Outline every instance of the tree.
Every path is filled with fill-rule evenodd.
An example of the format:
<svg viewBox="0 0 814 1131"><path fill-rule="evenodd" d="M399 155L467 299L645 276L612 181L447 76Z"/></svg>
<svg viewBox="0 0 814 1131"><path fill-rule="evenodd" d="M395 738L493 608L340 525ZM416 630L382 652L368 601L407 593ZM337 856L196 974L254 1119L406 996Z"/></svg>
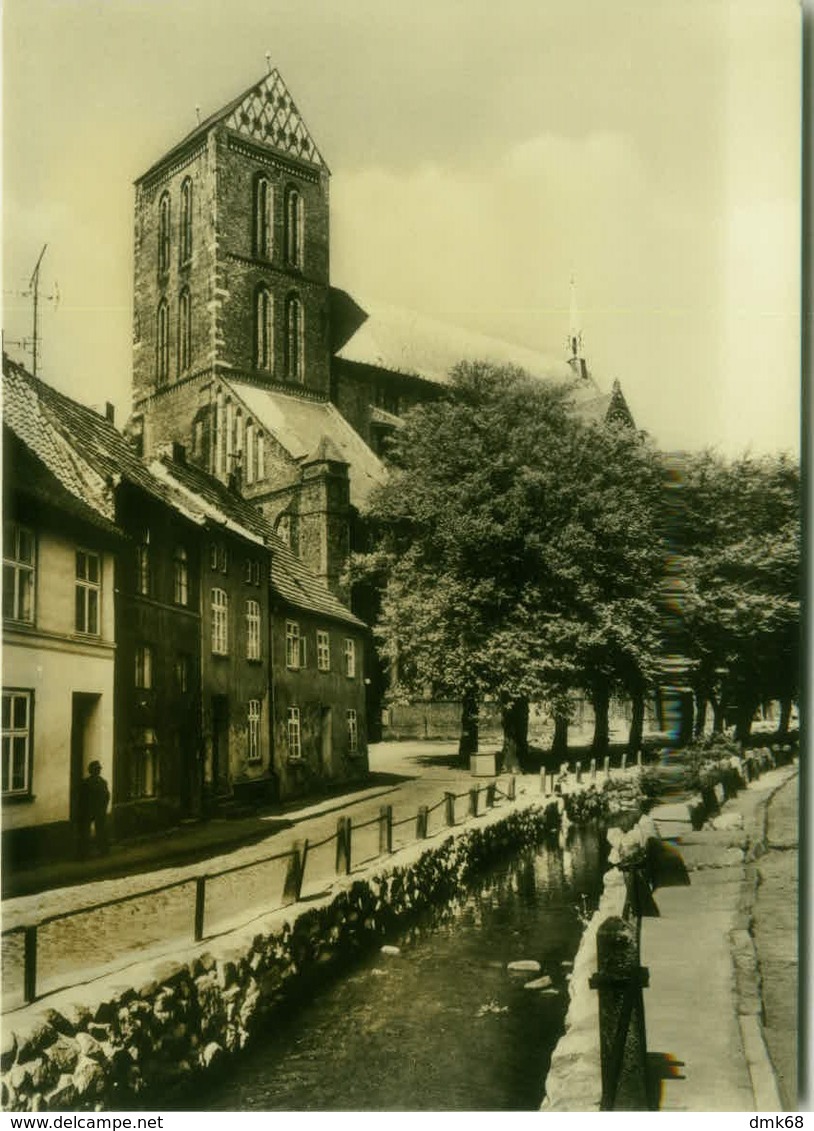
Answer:
<svg viewBox="0 0 814 1131"><path fill-rule="evenodd" d="M572 689L590 688L607 742L607 711L601 707L615 685L638 689L648 680L653 646L652 613L646 601L660 554L655 534L652 489L658 478L653 454L633 431L587 427L572 413L565 390L545 385L515 369L464 363L454 371L448 398L408 413L392 444L390 476L371 501L371 517L381 534L377 551L360 565L384 578L381 614L376 630L397 691L425 690L462 699L471 718L473 703L488 694L499 702L504 726L504 751L510 766L522 761L526 751L529 700L541 700L562 716Z"/></svg>
<svg viewBox="0 0 814 1131"><path fill-rule="evenodd" d="M799 695L800 568L799 467L785 455L740 458L731 462L708 452L687 459L684 483L686 516L684 536L687 586L685 616L701 727L706 703L713 707L715 730L723 730L727 709L735 713L736 739L747 740L756 708L766 699L779 699L781 706L780 730L787 728L792 700Z"/></svg>

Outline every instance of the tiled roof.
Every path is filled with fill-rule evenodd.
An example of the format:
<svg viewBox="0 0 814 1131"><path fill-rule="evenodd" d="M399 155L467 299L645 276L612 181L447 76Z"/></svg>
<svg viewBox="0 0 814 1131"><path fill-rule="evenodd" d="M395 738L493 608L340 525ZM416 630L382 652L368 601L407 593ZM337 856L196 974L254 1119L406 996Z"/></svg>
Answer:
<svg viewBox="0 0 814 1131"><path fill-rule="evenodd" d="M264 542L271 549L271 581L273 589L285 600L294 606L362 627L364 623L353 615L304 564L278 536L260 510L225 486L218 480L192 465L175 462L165 458L161 462L165 476L208 508L230 522L251 531L255 540Z"/></svg>
<svg viewBox="0 0 814 1131"><path fill-rule="evenodd" d="M229 128L259 143L270 146L285 155L319 168L328 170L326 164L307 128L278 70L274 68L271 72L219 110L210 115L148 169L135 183L146 180L152 173L186 147L205 136L212 127L222 122Z"/></svg>
<svg viewBox="0 0 814 1131"><path fill-rule="evenodd" d="M363 509L373 488L385 480L384 464L333 404L302 399L295 395L262 388L238 381L229 381L230 386L252 414L278 441L294 460L307 459L322 438L326 437L349 466L350 499L354 506Z"/></svg>

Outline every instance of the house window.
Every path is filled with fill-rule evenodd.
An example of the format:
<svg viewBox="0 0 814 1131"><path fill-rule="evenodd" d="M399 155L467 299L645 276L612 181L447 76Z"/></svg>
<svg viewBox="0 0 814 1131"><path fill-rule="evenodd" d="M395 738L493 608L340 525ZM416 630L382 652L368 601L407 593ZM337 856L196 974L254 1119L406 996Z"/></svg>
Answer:
<svg viewBox="0 0 814 1131"><path fill-rule="evenodd" d="M169 270L170 252L170 202L168 193L164 193L161 198L159 204L158 262L159 272L164 273Z"/></svg>
<svg viewBox="0 0 814 1131"><path fill-rule="evenodd" d="M191 361L191 303L189 290L185 288L180 292L179 303L178 330L178 367L179 375L184 373L189 369Z"/></svg>
<svg viewBox="0 0 814 1131"><path fill-rule="evenodd" d="M254 431L254 426L252 421L248 420L246 424L246 457L245 461L246 471L246 484L252 484L254 480L255 472L254 462L255 458Z"/></svg>
<svg viewBox="0 0 814 1131"><path fill-rule="evenodd" d="M136 742L131 748L130 781L130 799L138 799L154 797L158 793L159 777L159 759L156 735L152 728L144 728L137 736Z"/></svg>
<svg viewBox="0 0 814 1131"><path fill-rule="evenodd" d="M301 634L299 624L292 621L286 621L286 667L297 670L306 666L307 657L306 638Z"/></svg>
<svg viewBox="0 0 814 1131"><path fill-rule="evenodd" d="M301 268L303 264L304 224L304 206L301 194L293 188L288 191L286 202L286 257L288 265Z"/></svg>
<svg viewBox="0 0 814 1131"><path fill-rule="evenodd" d="M348 742L348 750L349 754L354 754L358 752L358 734L357 713L355 709L347 709L347 716Z"/></svg>
<svg viewBox="0 0 814 1131"><path fill-rule="evenodd" d="M193 192L191 178L186 178L183 182L181 188L181 206L180 261L183 265L191 260L192 252L192 200Z"/></svg>
<svg viewBox="0 0 814 1131"><path fill-rule="evenodd" d="M318 631L317 632L317 665L319 671L330 671L330 640L328 631Z"/></svg>
<svg viewBox="0 0 814 1131"><path fill-rule="evenodd" d="M356 653L354 640L346 638L344 645L344 652L346 676L350 678L354 677L356 673Z"/></svg>
<svg viewBox="0 0 814 1131"><path fill-rule="evenodd" d="M75 607L75 627L77 632L90 635L99 635L99 628L101 576L100 555L83 550L76 550Z"/></svg>
<svg viewBox="0 0 814 1131"><path fill-rule="evenodd" d="M265 478L264 453L264 434L259 431L256 440L256 478L259 482Z"/></svg>
<svg viewBox="0 0 814 1131"><path fill-rule="evenodd" d="M5 522L4 527L3 593L3 617L33 624L34 614L35 552L34 535L32 531L14 522Z"/></svg>
<svg viewBox="0 0 814 1131"><path fill-rule="evenodd" d="M166 301L162 300L159 305L157 315L156 354L156 370L157 382L160 386L166 383L169 373L169 316Z"/></svg>
<svg viewBox="0 0 814 1131"><path fill-rule="evenodd" d="M151 581L150 538L149 529L144 534L141 542L136 548L136 582L137 592L141 595L149 596L152 588Z"/></svg>
<svg viewBox="0 0 814 1131"><path fill-rule="evenodd" d="M297 707L289 707L288 712L287 731L289 760L300 760L302 756L301 743L301 728L300 709Z"/></svg>
<svg viewBox="0 0 814 1131"><path fill-rule="evenodd" d="M261 562L257 559L247 558L245 564L244 579L246 584L252 584L256 586L260 585L262 571Z"/></svg>
<svg viewBox="0 0 814 1131"><path fill-rule="evenodd" d="M256 368L271 372L274 367L274 299L267 287L260 287L256 293L255 308L256 357L255 355Z"/></svg>
<svg viewBox="0 0 814 1131"><path fill-rule="evenodd" d="M212 634L211 649L213 654L224 655L228 654L228 594L220 588L213 588L211 596L212 626Z"/></svg>
<svg viewBox="0 0 814 1131"><path fill-rule="evenodd" d="M176 687L178 692L182 694L187 693L189 689L190 679L190 657L185 654L177 654L174 667Z"/></svg>
<svg viewBox="0 0 814 1131"><path fill-rule="evenodd" d="M135 658L135 686L140 689L152 689L153 652L151 647L146 645L140 645L136 647Z"/></svg>
<svg viewBox="0 0 814 1131"><path fill-rule="evenodd" d="M260 606L259 601L253 600L246 601L247 660L261 660Z"/></svg>
<svg viewBox="0 0 814 1131"><path fill-rule="evenodd" d="M173 562L174 570L174 603L183 606L187 606L189 601L189 572L187 552L185 548L179 546L175 549Z"/></svg>
<svg viewBox="0 0 814 1131"><path fill-rule="evenodd" d="M303 353L304 329L302 304L297 296L293 295L288 298L286 306L286 374L289 380L301 381L304 379Z"/></svg>
<svg viewBox="0 0 814 1131"><path fill-rule="evenodd" d="M2 795L27 794L30 790L30 767L32 720L33 710L32 693L28 691L4 691L2 705Z"/></svg>
<svg viewBox="0 0 814 1131"><path fill-rule="evenodd" d="M225 574L228 570L228 548L222 543L214 542L210 544L210 567L212 571L217 571Z"/></svg>
<svg viewBox="0 0 814 1131"><path fill-rule="evenodd" d="M261 760L260 739L260 720L261 704L260 700L253 699L248 701L247 720L248 741L247 760L251 762L257 762Z"/></svg>
<svg viewBox="0 0 814 1131"><path fill-rule="evenodd" d="M255 253L258 258L271 258L273 249L273 188L267 177L261 176L255 180L254 214Z"/></svg>

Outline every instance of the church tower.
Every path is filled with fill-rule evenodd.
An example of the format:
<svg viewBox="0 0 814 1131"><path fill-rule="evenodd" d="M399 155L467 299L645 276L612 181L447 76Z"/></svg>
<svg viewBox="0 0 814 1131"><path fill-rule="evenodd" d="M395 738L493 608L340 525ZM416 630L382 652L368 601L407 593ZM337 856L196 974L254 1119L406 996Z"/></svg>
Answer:
<svg viewBox="0 0 814 1131"><path fill-rule="evenodd" d="M277 69L268 74L224 108L204 121L135 181L133 413L130 426L146 454L174 440L189 447L189 458L221 478L259 484L265 475L264 454L269 455L271 436L231 394L226 382L285 393L311 401L328 400L330 381L328 318L329 284L329 171Z"/></svg>

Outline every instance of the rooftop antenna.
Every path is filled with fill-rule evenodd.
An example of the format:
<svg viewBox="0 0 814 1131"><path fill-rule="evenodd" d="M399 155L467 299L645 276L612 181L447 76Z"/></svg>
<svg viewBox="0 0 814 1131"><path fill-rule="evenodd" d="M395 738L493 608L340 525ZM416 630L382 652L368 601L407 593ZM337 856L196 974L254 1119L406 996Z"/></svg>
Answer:
<svg viewBox="0 0 814 1131"><path fill-rule="evenodd" d="M4 291L3 294L10 294L25 298L33 297L33 334L31 338L24 338L17 340L4 339L4 345L16 346L26 351L30 349L32 358L32 375L37 376L40 337L39 330L39 306L40 298L39 291L40 269L47 246L47 242L43 246L26 289L19 291ZM57 283L55 282L51 294L44 297L58 307L60 297Z"/></svg>
<svg viewBox="0 0 814 1131"><path fill-rule="evenodd" d="M271 74L272 69L271 58L271 53L267 51L265 55L268 73Z"/></svg>

